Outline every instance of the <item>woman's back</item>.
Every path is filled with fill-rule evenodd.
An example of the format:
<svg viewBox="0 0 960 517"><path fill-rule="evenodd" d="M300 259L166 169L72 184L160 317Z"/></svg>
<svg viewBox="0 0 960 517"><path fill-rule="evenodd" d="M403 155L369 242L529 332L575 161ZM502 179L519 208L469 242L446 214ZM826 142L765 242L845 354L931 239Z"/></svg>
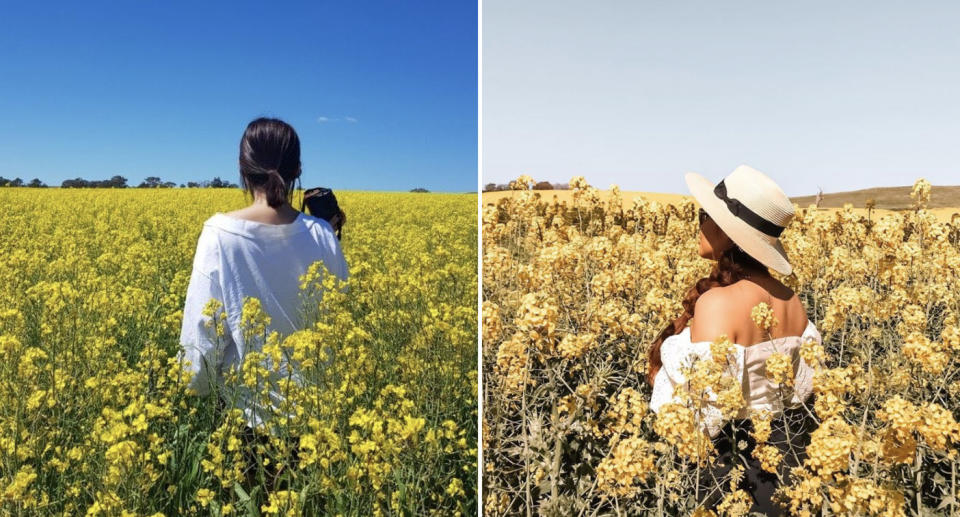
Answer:
<svg viewBox="0 0 960 517"><path fill-rule="evenodd" d="M259 299L263 311L271 318L265 332L277 331L282 337L299 330L301 302L299 279L315 261L322 261L333 274L342 279L347 278L347 265L332 229L326 221L301 213L291 224L269 224L232 217L219 212L205 222L199 238L186 300L180 341L195 374L190 385L202 394L209 391L209 384L231 365L241 364L248 352L262 346L262 340L245 340L240 326L243 304L247 297ZM219 349L207 325L210 319L202 310L211 298L221 301L226 315L226 331ZM261 420L245 407L249 424L255 427Z"/></svg>
<svg viewBox="0 0 960 517"><path fill-rule="evenodd" d="M751 499L751 511L780 516L782 510L773 503L773 495L778 485L778 475L765 471L753 450L761 444L756 442L752 417L759 410L769 410L771 414L771 432L765 443L775 448L782 459L776 468L780 476L787 476L789 469L802 464L811 433L817 424L810 417L809 409L795 406L808 400L812 386L812 370L801 358L799 351L804 339L819 338L819 334L807 319L805 308L794 292L772 277L764 275L750 279L742 279L728 286L713 288L703 294L697 301L690 329L690 339L695 342L715 340L720 334L725 334L730 341L744 347L738 367L745 406L738 411L737 418L720 423L715 421L711 433L716 451L716 461L697 486L697 496L707 508L714 508L719 504L721 495L716 486L727 476L734 465L745 463L744 479L739 486L747 490ZM767 359L776 352L792 359L791 383L787 385L772 385L767 370ZM753 308L766 302L776 322L770 329L761 328L752 316Z"/></svg>
<svg viewBox="0 0 960 517"><path fill-rule="evenodd" d="M742 279L728 286L713 288L701 295L697 301L691 325L691 340L696 341L712 341L722 334L727 336L730 341L746 347L772 339L802 335L808 323L806 312L800 300L790 289L771 277L766 276L753 279ZM776 323L769 331L758 326L752 316L752 310L761 303L766 303L772 310Z"/></svg>
<svg viewBox="0 0 960 517"><path fill-rule="evenodd" d="M332 273L345 280L347 275L347 267L337 239L325 220L302 214L291 224L267 224L216 214L205 222L204 231L209 229L213 256L209 265L219 272L230 328L236 336L239 325L240 312L245 296L259 299L264 311L273 319L270 328L286 335L298 329L299 291L299 278L313 262L321 260Z"/></svg>

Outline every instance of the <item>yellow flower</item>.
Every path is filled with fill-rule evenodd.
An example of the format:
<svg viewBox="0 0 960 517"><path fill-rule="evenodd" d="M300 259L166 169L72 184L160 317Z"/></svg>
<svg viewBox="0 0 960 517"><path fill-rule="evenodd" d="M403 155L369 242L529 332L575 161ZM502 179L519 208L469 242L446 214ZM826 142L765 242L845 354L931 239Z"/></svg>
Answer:
<svg viewBox="0 0 960 517"><path fill-rule="evenodd" d="M747 492L738 489L731 492L725 496L718 506L719 515L724 516L739 517L747 515L752 504L752 500L750 496Z"/></svg>
<svg viewBox="0 0 960 517"><path fill-rule="evenodd" d="M4 488L3 496L6 501L16 501L22 499L27 492L28 488L37 478L37 474L33 467L29 465L25 465L18 471L11 482Z"/></svg>
<svg viewBox="0 0 960 517"><path fill-rule="evenodd" d="M636 493L639 488L638 484L644 483L655 471L655 457L647 441L635 436L632 436L619 441L608 456L601 460L597 468L597 482L600 489L612 495L628 496Z"/></svg>
<svg viewBox="0 0 960 517"><path fill-rule="evenodd" d="M793 386L794 378L792 361L790 357L782 353L774 352L765 360L765 367L766 377L772 382L778 385L788 387Z"/></svg>
<svg viewBox="0 0 960 517"><path fill-rule="evenodd" d="M931 185L927 180L920 178L915 182L912 190L910 196L914 201L918 208L925 208L929 202L931 191Z"/></svg>
<svg viewBox="0 0 960 517"><path fill-rule="evenodd" d="M205 508L214 500L215 496L214 492L208 489L202 488L196 492L195 500Z"/></svg>
<svg viewBox="0 0 960 517"><path fill-rule="evenodd" d="M261 511L269 515L282 515L291 517L300 515L300 501L299 496L296 492L284 490L270 493L268 503L261 506Z"/></svg>
<svg viewBox="0 0 960 517"><path fill-rule="evenodd" d="M777 326L779 323L773 312L772 308L764 302L761 302L751 310L751 318L758 327L768 333L769 333L772 328Z"/></svg>
<svg viewBox="0 0 960 517"><path fill-rule="evenodd" d="M834 416L821 424L811 435L811 440L807 449L808 457L804 463L823 478L830 475L845 472L849 465L850 455L857 440L850 426L838 416Z"/></svg>
<svg viewBox="0 0 960 517"><path fill-rule="evenodd" d="M452 478L446 490L446 494L452 497L462 497L466 495L463 489L463 482L458 478Z"/></svg>
<svg viewBox="0 0 960 517"><path fill-rule="evenodd" d="M782 460L782 454L778 448L769 444L764 444L762 445L758 445L752 452L752 456L761 463L761 469L767 472L776 473L778 467Z"/></svg>

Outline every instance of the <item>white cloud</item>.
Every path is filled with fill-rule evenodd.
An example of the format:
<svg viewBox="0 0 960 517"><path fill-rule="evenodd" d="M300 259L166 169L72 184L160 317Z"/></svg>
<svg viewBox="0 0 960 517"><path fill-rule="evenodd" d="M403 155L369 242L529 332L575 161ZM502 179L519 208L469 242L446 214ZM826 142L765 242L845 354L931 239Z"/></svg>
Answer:
<svg viewBox="0 0 960 517"><path fill-rule="evenodd" d="M321 116L317 116L317 122L319 123L336 122L341 120L350 123L357 123L358 119L354 117L350 116L345 116L341 118L333 117Z"/></svg>

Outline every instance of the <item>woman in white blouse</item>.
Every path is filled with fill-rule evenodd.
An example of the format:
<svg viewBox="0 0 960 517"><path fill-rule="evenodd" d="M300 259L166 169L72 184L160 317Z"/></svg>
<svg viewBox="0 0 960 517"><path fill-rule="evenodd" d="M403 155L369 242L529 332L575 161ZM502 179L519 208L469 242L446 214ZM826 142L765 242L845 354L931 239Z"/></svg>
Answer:
<svg viewBox="0 0 960 517"><path fill-rule="evenodd" d="M298 278L314 263L321 260L327 269L342 280L347 280L348 268L333 228L327 221L297 211L290 204L295 182L301 176L300 141L291 125L277 119L259 118L249 123L241 139L239 165L243 187L253 200L249 206L229 213L216 213L205 221L199 237L186 297L180 338L181 358L190 362L188 368L193 374L190 384L201 396L216 390L220 404L242 410L247 426L245 438L254 439L253 429L265 426L282 402L281 390L269 388L271 404L260 404L255 394L241 386L224 390L223 376L228 369L239 369L248 353L264 346L262 336L243 336L240 323L243 305L247 298L256 298L271 320L264 334L277 331L282 339L303 326ZM217 336L204 309L211 298L219 301L226 316L223 337ZM286 377L288 364L283 364L277 378Z"/></svg>
<svg viewBox="0 0 960 517"><path fill-rule="evenodd" d="M772 500L772 493L791 468L802 463L810 433L816 424L809 409L813 370L799 355L800 346L807 340L820 341L820 336L797 295L770 274L769 268L788 276L792 270L778 237L794 215L793 205L782 191L769 177L747 166L740 166L716 186L698 174L686 174L687 185L700 205L699 255L717 262L709 276L700 280L692 287L683 301L684 313L664 329L650 348L648 382L654 387L650 407L655 411L674 398L674 387L685 382L684 368L697 360L709 359L711 342L723 334L735 345L729 373L740 379L745 405L735 419L724 421L718 408L709 405L701 414L702 427L713 439L719 455L717 463L701 480L699 499L709 508L719 501L725 475L745 458L745 475L740 486L754 497L752 510L775 516L782 511ZM779 449L783 457L777 474L765 472L751 454L756 444L750 435L751 425L750 417L760 410L769 410L775 418L769 443ZM773 353L784 354L792 360L794 378L792 387L776 385L766 378L765 361ZM768 330L759 328L751 316L752 308L766 302L779 324ZM746 450L737 450L740 442L749 444Z"/></svg>

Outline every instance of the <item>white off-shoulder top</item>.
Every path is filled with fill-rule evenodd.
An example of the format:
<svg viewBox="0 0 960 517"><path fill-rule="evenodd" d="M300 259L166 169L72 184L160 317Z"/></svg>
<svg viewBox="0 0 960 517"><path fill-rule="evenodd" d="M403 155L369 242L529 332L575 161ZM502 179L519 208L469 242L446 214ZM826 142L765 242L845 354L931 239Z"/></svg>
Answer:
<svg viewBox="0 0 960 517"><path fill-rule="evenodd" d="M746 404L736 418L750 418L754 411L768 410L776 417L786 408L798 407L811 395L814 369L804 361L799 352L802 344L810 340L821 343L821 335L812 322L808 323L802 335L778 338L745 347L735 343L728 373L741 381L743 397ZM686 327L681 333L665 338L660 350L663 365L655 376L650 408L656 413L662 405L674 400L674 387L687 381L681 370L690 367L697 360L710 360L710 342L692 342L690 338L690 328ZM793 388L784 385L782 395L776 384L767 379L765 361L775 352L792 357L795 375ZM711 403L716 401L716 394L709 389L706 396L708 401L702 411L701 420L702 425L713 438L719 433L723 423L722 412Z"/></svg>

